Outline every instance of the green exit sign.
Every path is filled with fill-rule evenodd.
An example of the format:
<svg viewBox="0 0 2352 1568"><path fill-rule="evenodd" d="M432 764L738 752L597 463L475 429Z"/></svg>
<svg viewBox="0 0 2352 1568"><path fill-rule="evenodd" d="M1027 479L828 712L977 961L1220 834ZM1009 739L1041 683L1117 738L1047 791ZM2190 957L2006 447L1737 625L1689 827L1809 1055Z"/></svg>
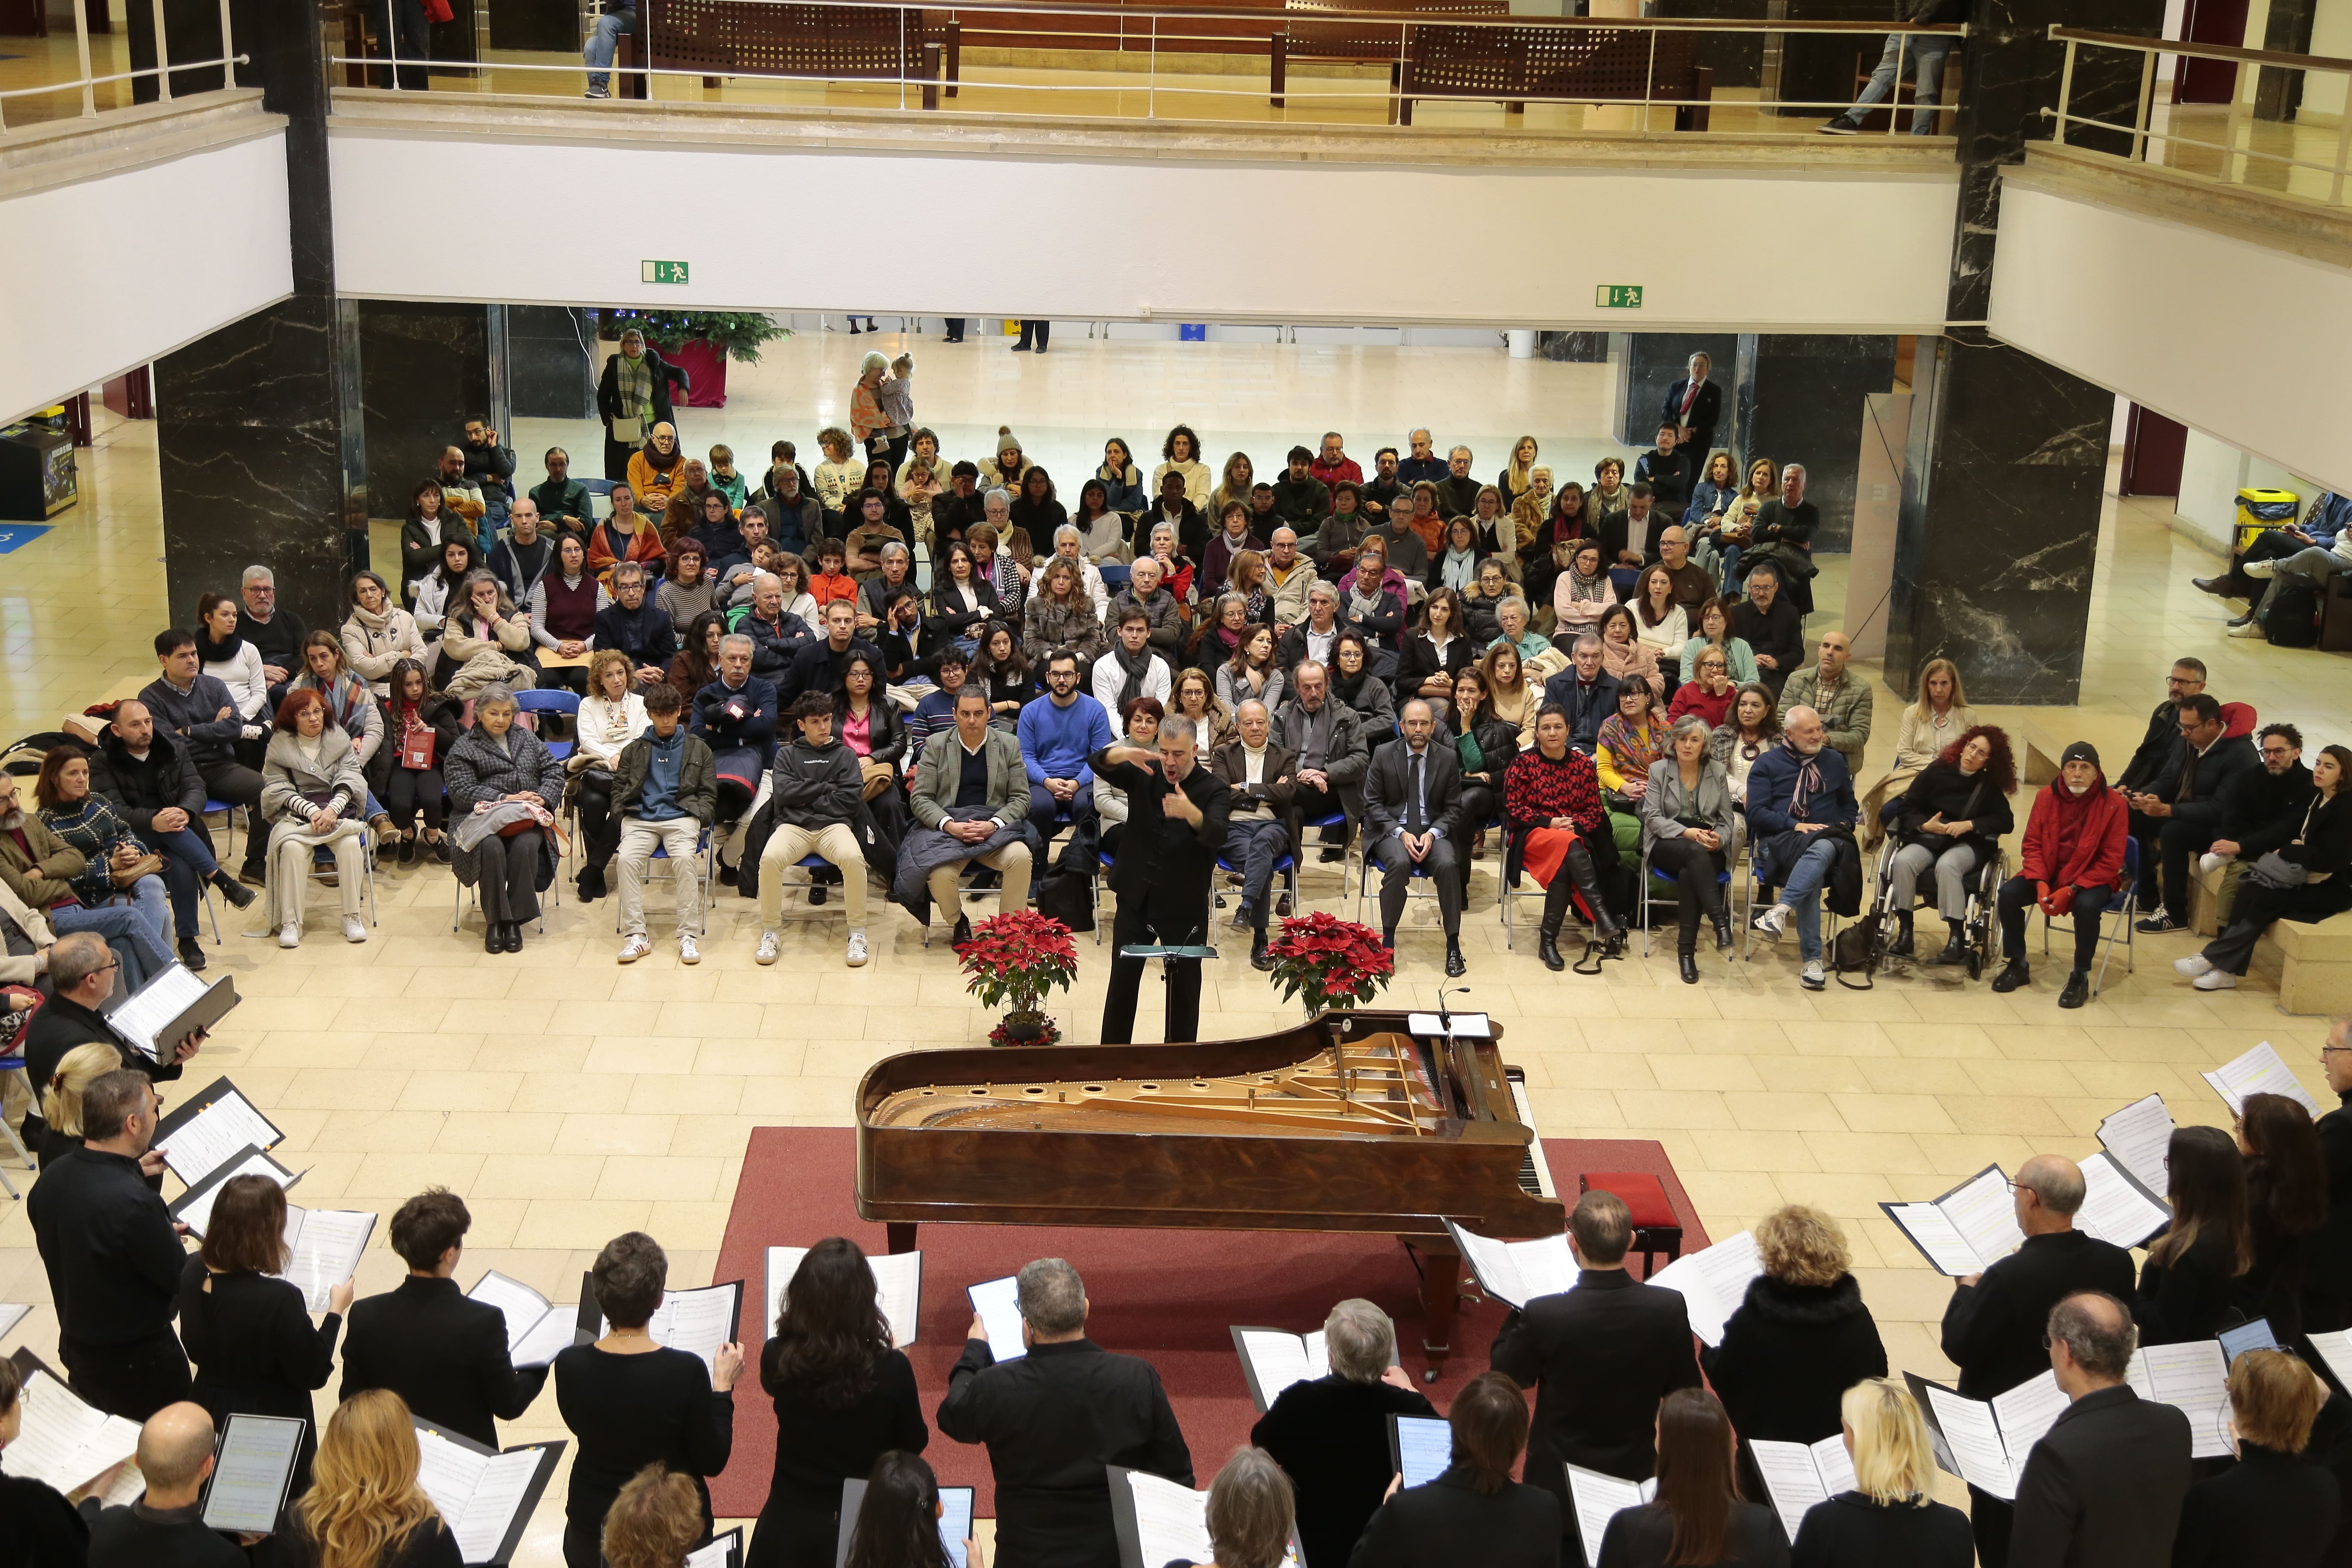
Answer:
<svg viewBox="0 0 2352 1568"><path fill-rule="evenodd" d="M1643 305L1643 287L1640 285L1601 285L1596 288L1596 307L1606 309L1641 309Z"/></svg>
<svg viewBox="0 0 2352 1568"><path fill-rule="evenodd" d="M689 265L685 260L656 260L647 259L641 262L641 281L651 284L684 285L688 282Z"/></svg>

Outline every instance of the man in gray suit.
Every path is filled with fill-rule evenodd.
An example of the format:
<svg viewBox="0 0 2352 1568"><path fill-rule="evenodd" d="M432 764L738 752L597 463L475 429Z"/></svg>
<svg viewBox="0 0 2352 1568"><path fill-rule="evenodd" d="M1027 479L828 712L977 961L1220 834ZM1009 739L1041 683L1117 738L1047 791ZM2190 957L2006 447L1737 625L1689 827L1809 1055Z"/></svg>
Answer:
<svg viewBox="0 0 2352 1568"><path fill-rule="evenodd" d="M1417 699L1406 703L1400 719L1402 738L1381 746L1374 754L1364 782L1364 811L1369 846L1384 868L1381 898L1383 944L1392 948L1395 929L1405 904L1410 877L1417 869L1426 869L1438 898L1446 946L1445 973L1451 978L1467 971L1458 942L1464 891L1464 866L1452 839L1460 791L1459 765L1453 747L1433 742L1433 715L1428 704Z"/></svg>

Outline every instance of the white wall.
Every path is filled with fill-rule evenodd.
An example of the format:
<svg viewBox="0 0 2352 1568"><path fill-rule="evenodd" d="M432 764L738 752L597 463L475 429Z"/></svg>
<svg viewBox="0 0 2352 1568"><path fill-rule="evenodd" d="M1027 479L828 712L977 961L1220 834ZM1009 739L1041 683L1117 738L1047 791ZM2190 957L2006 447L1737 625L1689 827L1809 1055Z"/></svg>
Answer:
<svg viewBox="0 0 2352 1568"><path fill-rule="evenodd" d="M0 200L0 421L56 403L288 296L291 290L284 141L280 132L106 176Z"/></svg>
<svg viewBox="0 0 2352 1568"><path fill-rule="evenodd" d="M2352 271L2184 226L2011 184L2004 188L1990 317L1992 333L2013 345L2227 443L2336 489L2352 489L2352 383L2325 369L2352 356Z"/></svg>
<svg viewBox="0 0 2352 1568"><path fill-rule="evenodd" d="M2297 477L2285 468L2190 429L2187 436L2177 513L2181 529L2218 553L2227 553L2234 539L2238 490L2244 488L2284 489L2295 493L2306 505L2323 487Z"/></svg>
<svg viewBox="0 0 2352 1568"><path fill-rule="evenodd" d="M416 134L352 128L331 139L339 287L363 297L712 308L1015 314L1074 319L1675 329L1735 325L1748 331L1939 330L1958 190L1953 174L1841 178L1817 170L1728 174L1376 166L1301 160L1284 163L894 154L673 144L660 148L478 139L463 145L468 188L543 195L515 203L453 244L446 228L416 217L447 208L453 143ZM1002 219L948 251L892 226L867 244L840 222L815 222L850 192L929 191L944 215L961 193L983 189L992 213L1047 215L1029 236ZM1409 253L1333 215L1429 214L1430 243ZM1202 220L1213 212L1265 216L1268 238L1213 243ZM1737 244L1686 221L1698 212L1775 215ZM1595 310L1596 284L1642 283L1642 311ZM644 259L688 260L690 288L642 284ZM626 219L611 218L587 194L659 190L656 207L623 198ZM1088 214L1119 231L1096 243L1076 243L1072 230ZM1683 215L1646 227L1594 219L1610 213ZM1150 239L1152 214L1181 214L1168 242Z"/></svg>
<svg viewBox="0 0 2352 1568"><path fill-rule="evenodd" d="M2352 58L2352 0L2319 0L2315 12L2309 54L2337 58ZM2347 79L2344 74L2314 72L2305 74L2303 98L2297 114L2298 121L2332 123L2344 110Z"/></svg>

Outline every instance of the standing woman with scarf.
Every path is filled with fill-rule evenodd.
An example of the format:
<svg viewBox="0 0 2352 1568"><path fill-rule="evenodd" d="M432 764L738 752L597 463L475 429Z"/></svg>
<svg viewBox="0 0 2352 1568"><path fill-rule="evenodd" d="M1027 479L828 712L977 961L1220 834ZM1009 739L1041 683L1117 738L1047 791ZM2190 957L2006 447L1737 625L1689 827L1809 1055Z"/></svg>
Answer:
<svg viewBox="0 0 2352 1568"><path fill-rule="evenodd" d="M646 343L642 331L631 327L621 333L619 351L605 362L596 396L598 413L605 424L604 478L616 482L628 479L630 464L654 426L674 421L673 388L681 393L690 390L690 378L683 367L670 363Z"/></svg>

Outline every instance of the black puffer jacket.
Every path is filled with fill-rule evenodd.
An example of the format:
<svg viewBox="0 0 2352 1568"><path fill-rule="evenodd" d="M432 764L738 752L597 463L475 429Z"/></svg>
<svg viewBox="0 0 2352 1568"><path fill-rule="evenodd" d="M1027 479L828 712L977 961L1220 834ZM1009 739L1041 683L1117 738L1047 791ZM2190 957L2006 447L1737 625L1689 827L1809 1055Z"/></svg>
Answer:
<svg viewBox="0 0 2352 1568"><path fill-rule="evenodd" d="M1702 1354L1702 1365L1741 1438L1812 1443L1841 1431L1840 1399L1846 1389L1864 1378L1886 1375L1888 1363L1883 1342L1855 1279L1848 1273L1829 1286L1800 1286L1766 1275L1751 1280L1744 1302L1727 1321L1721 1344Z"/></svg>

